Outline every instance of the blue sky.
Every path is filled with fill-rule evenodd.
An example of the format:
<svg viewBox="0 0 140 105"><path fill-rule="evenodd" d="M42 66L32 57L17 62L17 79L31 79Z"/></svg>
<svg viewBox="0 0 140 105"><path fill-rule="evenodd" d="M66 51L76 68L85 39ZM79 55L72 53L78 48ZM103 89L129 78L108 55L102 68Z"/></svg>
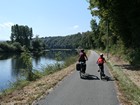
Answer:
<svg viewBox="0 0 140 105"><path fill-rule="evenodd" d="M39 37L56 36L64 36L78 33L79 32L84 32L89 31L91 30L90 26L90 22L92 18L91 13L90 15L90 10L87 9L89 5L86 1L87 0L0 0L0 40L10 40L11 28L11 26L15 24L22 25L27 25L27 26L32 28L34 36L39 35Z"/></svg>

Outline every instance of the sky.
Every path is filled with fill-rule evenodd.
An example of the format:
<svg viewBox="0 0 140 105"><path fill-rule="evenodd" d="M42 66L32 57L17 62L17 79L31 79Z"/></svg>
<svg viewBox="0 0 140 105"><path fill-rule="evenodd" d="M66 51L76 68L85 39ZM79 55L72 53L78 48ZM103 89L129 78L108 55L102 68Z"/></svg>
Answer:
<svg viewBox="0 0 140 105"><path fill-rule="evenodd" d="M38 35L40 36L38 37L60 36L63 36L75 34L79 32L82 32L91 31L90 24L91 19L93 18L90 12L90 10L88 10L89 4L86 0L0 0L0 40L10 40L11 32L11 26L16 24L21 25L26 25L29 27L33 29L33 33L34 37Z"/></svg>

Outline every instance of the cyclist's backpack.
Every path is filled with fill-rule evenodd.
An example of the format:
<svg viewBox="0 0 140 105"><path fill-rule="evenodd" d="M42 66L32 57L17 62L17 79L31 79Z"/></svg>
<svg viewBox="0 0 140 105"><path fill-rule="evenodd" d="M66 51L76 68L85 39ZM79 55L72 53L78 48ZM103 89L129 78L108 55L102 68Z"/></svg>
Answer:
<svg viewBox="0 0 140 105"><path fill-rule="evenodd" d="M104 59L103 58L99 58L97 62L99 64L103 64L104 63Z"/></svg>

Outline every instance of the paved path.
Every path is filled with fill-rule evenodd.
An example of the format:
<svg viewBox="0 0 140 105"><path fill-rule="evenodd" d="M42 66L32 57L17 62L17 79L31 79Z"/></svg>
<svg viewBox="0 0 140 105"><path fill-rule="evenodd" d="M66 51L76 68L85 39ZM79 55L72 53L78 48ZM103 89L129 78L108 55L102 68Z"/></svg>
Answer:
<svg viewBox="0 0 140 105"><path fill-rule="evenodd" d="M86 71L87 75L84 80L80 78L79 73L80 72L76 71L62 80L62 82L60 82L58 86L56 86L54 90L49 94L45 97L40 100L33 105L120 105L118 100L115 88L114 81L110 80L111 81L101 80L100 81L99 72L97 72L98 68L96 61L99 55L96 53L92 51L87 62L87 69ZM106 65L105 66L105 74L109 76L111 75L108 73L108 69Z"/></svg>

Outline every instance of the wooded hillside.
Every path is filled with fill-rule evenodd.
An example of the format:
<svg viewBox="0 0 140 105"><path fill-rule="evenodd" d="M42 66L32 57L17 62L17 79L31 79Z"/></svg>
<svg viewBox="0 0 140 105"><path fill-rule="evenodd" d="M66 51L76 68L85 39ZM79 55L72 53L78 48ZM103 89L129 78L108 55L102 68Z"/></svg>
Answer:
<svg viewBox="0 0 140 105"><path fill-rule="evenodd" d="M91 13L93 16L97 16L100 20L98 27L98 30L97 39L101 39L99 41L103 42L103 45L99 46L103 48L108 48L108 45L110 49L109 49L112 53L116 53L120 55L125 55L124 57L128 60L133 64L140 64L140 45L139 41L140 37L140 1L138 0L88 0L90 5L89 8L91 11Z"/></svg>

